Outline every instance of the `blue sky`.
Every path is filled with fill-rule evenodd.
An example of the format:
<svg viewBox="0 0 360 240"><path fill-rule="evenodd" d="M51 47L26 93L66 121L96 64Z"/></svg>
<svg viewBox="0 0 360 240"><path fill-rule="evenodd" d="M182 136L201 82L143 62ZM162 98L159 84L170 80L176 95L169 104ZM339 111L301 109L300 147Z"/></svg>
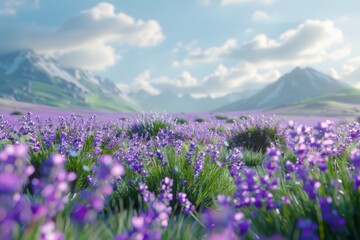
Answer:
<svg viewBox="0 0 360 240"><path fill-rule="evenodd" d="M50 55L57 59L60 63L69 67L78 67L94 71L98 75L105 76L116 82L125 91L137 91L142 89L153 94L168 90L181 94L190 93L196 96L210 95L215 97L248 89L257 88L272 82L296 66L310 66L360 87L360 76L356 76L360 61L360 31L357 25L360 21L360 1L356 0L209 0L152 0L118 0L114 1L68 0L0 0L0 53L22 49L31 48L40 53Z"/></svg>

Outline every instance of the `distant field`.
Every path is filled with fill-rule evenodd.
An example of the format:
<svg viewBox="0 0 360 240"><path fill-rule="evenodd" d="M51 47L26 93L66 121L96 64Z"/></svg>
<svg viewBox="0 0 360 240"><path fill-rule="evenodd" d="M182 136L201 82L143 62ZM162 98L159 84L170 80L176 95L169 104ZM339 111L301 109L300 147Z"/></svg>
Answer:
<svg viewBox="0 0 360 240"><path fill-rule="evenodd" d="M305 107L300 104L295 106L285 107L287 106L271 109L235 112L219 113L212 112L206 113L187 113L171 114L175 116L185 117L194 120L199 117L209 121L218 120L215 115L223 115L230 119L237 119L242 116L249 114L270 116L275 115L277 119L279 119L285 122L289 120L293 120L300 123L312 125L320 121L329 120L336 122L347 122L355 121L360 115L360 111L358 105L354 105L353 111L346 111L342 108L335 110L333 106L331 110L324 108L324 105L320 105L313 108ZM24 114L28 111L30 111L45 118L49 117L56 118L59 114L67 116L71 115L72 112L79 116L88 117L96 113L100 120L113 120L124 117L131 118L135 117L140 113L120 113L108 111L100 111L76 108L73 109L53 107L13 101L12 100L0 99L0 115L4 115L8 120L16 120L20 117L17 115L12 115L13 112L18 111ZM339 104L335 104L337 107Z"/></svg>

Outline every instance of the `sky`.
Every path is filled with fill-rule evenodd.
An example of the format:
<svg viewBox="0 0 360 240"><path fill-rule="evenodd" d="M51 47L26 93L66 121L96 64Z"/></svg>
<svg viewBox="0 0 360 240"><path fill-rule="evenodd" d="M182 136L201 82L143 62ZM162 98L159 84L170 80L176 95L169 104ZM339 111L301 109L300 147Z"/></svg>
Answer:
<svg viewBox="0 0 360 240"><path fill-rule="evenodd" d="M39 53L51 56L64 66L85 69L112 80L125 92L146 91L151 94L158 94L164 91L171 91L179 95L188 94L198 97L206 96L219 97L234 92L240 92L259 88L277 80L281 76L296 67L312 67L360 88L360 27L359 0L190 0L126 0L106 1L78 0L0 0L0 54L25 49L32 49Z"/></svg>

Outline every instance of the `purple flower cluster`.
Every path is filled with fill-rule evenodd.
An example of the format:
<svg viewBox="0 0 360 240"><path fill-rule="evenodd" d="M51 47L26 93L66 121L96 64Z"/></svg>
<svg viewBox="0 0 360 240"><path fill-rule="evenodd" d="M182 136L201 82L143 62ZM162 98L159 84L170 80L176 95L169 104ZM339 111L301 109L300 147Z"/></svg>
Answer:
<svg viewBox="0 0 360 240"><path fill-rule="evenodd" d="M298 163L301 164L305 161L309 153L315 153L319 154L322 158L335 156L339 154L338 147L338 134L335 133L334 123L330 121L322 122L317 125L313 128L307 127L303 125L296 126L296 125L292 120L288 124L288 137L287 141L288 147L293 150L297 157ZM317 167L321 167L323 171L327 169L324 163L326 160L322 160L318 159L319 161L323 161L323 163L319 163Z"/></svg>
<svg viewBox="0 0 360 240"><path fill-rule="evenodd" d="M308 194L310 199L315 199L317 195L318 190L321 186L320 180L314 179L312 172L317 169L322 172L327 171L328 165L328 159L338 155L338 151L336 149L336 139L334 131L334 124L330 120L319 124L313 128L310 128L303 125L296 126L296 124L291 121L288 125L288 145L293 151L297 159L295 164L287 160L285 166L290 173L287 178L288 180L292 179L290 174L293 173L303 182L303 190Z"/></svg>
<svg viewBox="0 0 360 240"><path fill-rule="evenodd" d="M201 172L203 171L205 163L205 156L206 156L205 152L201 151L199 151L197 155L194 168L195 172L195 177L198 177Z"/></svg>
<svg viewBox="0 0 360 240"><path fill-rule="evenodd" d="M271 177L272 177L278 169L279 167L280 162L280 158L282 155L281 151L280 151L274 147L267 149L266 159L264 165L268 172L270 178Z"/></svg>
<svg viewBox="0 0 360 240"><path fill-rule="evenodd" d="M9 121L5 120L3 115L0 115L0 140L8 139L11 143L14 143L15 140L14 135L16 134L16 130L13 127Z"/></svg>
<svg viewBox="0 0 360 240"><path fill-rule="evenodd" d="M33 217L30 200L23 193L23 188L28 182L28 177L33 174L34 170L33 166L27 164L28 152L28 145L9 145L0 152L0 239L11 239L13 231L16 227L25 226L31 222Z"/></svg>
<svg viewBox="0 0 360 240"><path fill-rule="evenodd" d="M158 200L154 200L150 205L148 210L138 215L133 217L131 221L132 225L131 229L114 238L115 240L138 239L155 239L153 240L161 239L162 232L162 228L168 228L169 216L171 212L171 207L167 206L164 202Z"/></svg>
<svg viewBox="0 0 360 240"><path fill-rule="evenodd" d="M169 202L173 200L173 195L172 191L173 185L173 180L167 177L165 177L162 181L161 190L160 195L159 193L158 198L166 204L168 205L171 203Z"/></svg>
<svg viewBox="0 0 360 240"><path fill-rule="evenodd" d="M208 210L204 212L202 217L205 224L210 233L209 234L208 239L237 239L241 236L247 233L251 225L251 220L247 219L243 213L235 210L234 206L233 206L231 197L223 195L217 196L217 201L221 209L218 211L212 210Z"/></svg>
<svg viewBox="0 0 360 240"><path fill-rule="evenodd" d="M194 156L196 148L196 144L194 142L190 142L189 148L187 154L186 152L185 157L187 160L187 165L191 165L193 164L192 159Z"/></svg>
<svg viewBox="0 0 360 240"><path fill-rule="evenodd" d="M253 170L245 168L240 176L236 178L234 183L238 187L234 195L234 202L236 207L239 208L252 205L258 208L262 208L264 205L267 210L272 209L278 207L273 197L272 191L278 189L279 178L273 176L279 167L279 163L281 155L281 152L275 148L267 148L267 154L266 159L264 165L268 173L262 176L258 176Z"/></svg>
<svg viewBox="0 0 360 240"><path fill-rule="evenodd" d="M173 186L173 180L167 177L162 180L161 192L157 197L152 193L148 189L147 185L143 183L139 184L140 191L143 197L145 203L149 205L148 209L137 216L132 217L132 228L125 232L115 238L116 240L129 239L161 239L162 232L161 229L168 227L170 215L172 210L170 206L170 201L173 200L172 188Z"/></svg>
<svg viewBox="0 0 360 240"><path fill-rule="evenodd" d="M32 112L29 111L28 113L21 118L21 127L18 132L18 135L19 137L26 136L27 143L31 146L33 151L36 152L37 152L40 150L40 146L41 144L37 139L36 125L32 118Z"/></svg>
<svg viewBox="0 0 360 240"><path fill-rule="evenodd" d="M139 185L139 189L145 203L149 203L155 200L155 197L153 193L148 190L148 186L144 183L140 183Z"/></svg>
<svg viewBox="0 0 360 240"><path fill-rule="evenodd" d="M240 176L242 170L245 165L245 164L242 160L243 155L242 153L242 149L240 148L238 148L234 147L236 148L231 149L228 154L227 157L227 163L230 164L230 175L234 178Z"/></svg>
<svg viewBox="0 0 360 240"><path fill-rule="evenodd" d="M160 161L162 166L165 166L169 163L164 159L164 155L161 151L161 150L158 149L156 152L157 157L159 161Z"/></svg>
<svg viewBox="0 0 360 240"><path fill-rule="evenodd" d="M220 149L218 145L212 144L210 144L207 146L206 153L208 153L211 157L212 162L216 162L216 161L220 156Z"/></svg>
<svg viewBox="0 0 360 240"><path fill-rule="evenodd" d="M147 161L145 156L144 158L145 153L148 152L146 147L142 146L137 142L133 139L131 142L131 146L128 147L125 151L125 153L121 152L125 150L119 149L114 155L117 160L123 162L131 168L131 170L142 175L147 176L147 170L144 169L144 165L149 159Z"/></svg>
<svg viewBox="0 0 360 240"><path fill-rule="evenodd" d="M328 223L333 231L341 231L344 229L346 221L339 213L337 210L332 207L333 201L334 200L330 197L322 198L323 197L319 198L319 202L321 207L322 215L323 220Z"/></svg>
<svg viewBox="0 0 360 240"><path fill-rule="evenodd" d="M33 206L34 212L34 218L39 219L44 217L49 220L56 216L57 213L63 210L67 201L67 197L70 190L70 183L76 179L76 174L73 172L67 172L65 169L65 163L66 159L62 155L58 154L53 154L49 159L43 162L42 167L42 174L41 178L35 178L31 181L34 193L41 201L37 204Z"/></svg>
<svg viewBox="0 0 360 240"><path fill-rule="evenodd" d="M82 201L79 201L74 207L72 213L72 217L80 223L86 222L90 222L94 221L98 213L104 209L106 198L108 196L113 192L114 184L121 180L125 172L123 165L117 162L109 155L102 155L99 160L99 165L93 167L94 176L93 175L90 189L83 190L80 195Z"/></svg>
<svg viewBox="0 0 360 240"><path fill-rule="evenodd" d="M360 149L355 149L350 153L350 157L349 161L353 164L354 168L353 178L354 180L354 190L358 192L360 192Z"/></svg>
<svg viewBox="0 0 360 240"><path fill-rule="evenodd" d="M318 237L317 230L318 227L317 224L310 219L299 219L297 225L300 231L300 235L299 240L319 240L320 238Z"/></svg>
<svg viewBox="0 0 360 240"><path fill-rule="evenodd" d="M40 232L41 230L41 235L39 239L40 240L65 240L65 236L61 232L56 230L55 225L56 224L52 221L46 221L41 227Z"/></svg>
<svg viewBox="0 0 360 240"><path fill-rule="evenodd" d="M195 207L190 201L187 197L187 194L183 192L179 192L177 196L177 199L182 207L183 207L183 212L186 214L190 214L195 211Z"/></svg>

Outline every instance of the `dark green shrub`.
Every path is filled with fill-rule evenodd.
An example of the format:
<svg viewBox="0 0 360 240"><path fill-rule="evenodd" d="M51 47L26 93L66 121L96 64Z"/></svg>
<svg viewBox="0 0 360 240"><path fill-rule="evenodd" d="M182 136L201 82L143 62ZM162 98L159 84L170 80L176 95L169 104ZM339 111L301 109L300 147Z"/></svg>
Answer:
<svg viewBox="0 0 360 240"><path fill-rule="evenodd" d="M177 124L188 124L188 120L187 120L184 118L177 118L176 121Z"/></svg>
<svg viewBox="0 0 360 240"><path fill-rule="evenodd" d="M150 137L158 136L157 135L161 129L170 129L174 126L175 122L171 117L165 114L145 114L130 123L127 132L128 136L133 137L135 136L151 138Z"/></svg>
<svg viewBox="0 0 360 240"><path fill-rule="evenodd" d="M233 119L230 118L226 120L226 123L232 123L237 122L235 121L237 120Z"/></svg>
<svg viewBox="0 0 360 240"><path fill-rule="evenodd" d="M213 132L217 132L218 133L223 134L225 131L224 127L220 126L221 127L217 127L213 126L214 127L209 127L209 130Z"/></svg>
<svg viewBox="0 0 360 240"><path fill-rule="evenodd" d="M25 115L24 114L24 113L20 111L17 110L12 112L11 111L10 115L19 116Z"/></svg>
<svg viewBox="0 0 360 240"><path fill-rule="evenodd" d="M240 131L232 134L228 139L229 145L230 148L239 147L256 152L260 152L265 153L267 148L271 146L271 143L278 145L278 142L284 145L285 141L284 137L279 135L278 131L275 127L265 128L262 127L258 128L253 126L248 128L244 131Z"/></svg>
<svg viewBox="0 0 360 240"><path fill-rule="evenodd" d="M205 122L205 119L201 118L196 118L195 121L196 122L200 123Z"/></svg>
<svg viewBox="0 0 360 240"><path fill-rule="evenodd" d="M219 120L226 120L229 118L227 116L219 114L220 115L216 115L215 118Z"/></svg>
<svg viewBox="0 0 360 240"><path fill-rule="evenodd" d="M249 150L255 152L260 152L265 153L267 148L273 145L281 148L285 147L285 139L283 129L278 126L280 126L279 122L275 122L273 118L269 117L259 116L249 116L249 120L244 120L240 123L234 124L232 129L228 132L227 137L227 141L229 144L228 148L241 147L245 150Z"/></svg>
<svg viewBox="0 0 360 240"><path fill-rule="evenodd" d="M239 119L244 120L245 120L249 119L249 117L245 115L241 115L239 118Z"/></svg>

